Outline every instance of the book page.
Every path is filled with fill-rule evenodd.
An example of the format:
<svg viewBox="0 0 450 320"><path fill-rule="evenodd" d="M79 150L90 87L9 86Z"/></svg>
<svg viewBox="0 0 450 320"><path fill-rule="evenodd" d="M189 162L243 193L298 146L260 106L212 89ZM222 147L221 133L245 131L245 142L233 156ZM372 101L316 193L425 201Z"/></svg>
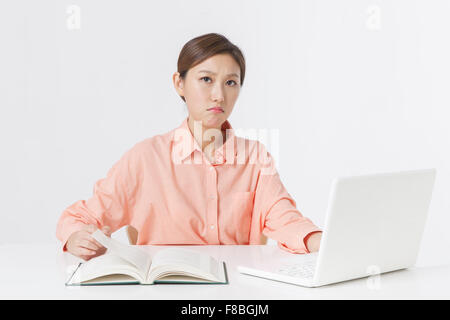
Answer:
<svg viewBox="0 0 450 320"><path fill-rule="evenodd" d="M224 261L219 261L219 274L217 278L211 275L199 274L199 272L189 272L186 267L176 267L170 266L166 271L162 270L165 267L161 266L156 269L151 269L153 273L151 273L153 280L154 284L161 283L215 283L228 284L228 279L226 274L225 265ZM152 278L148 279L152 281Z"/></svg>
<svg viewBox="0 0 450 320"><path fill-rule="evenodd" d="M107 284L111 285L112 284L141 284L141 282L134 277L128 275L122 274L108 274L110 275L103 276L90 280L85 281L81 284L86 285L94 285L103 284L101 285Z"/></svg>
<svg viewBox="0 0 450 320"><path fill-rule="evenodd" d="M144 251L135 246L131 245L124 244L118 241L107 236L100 230L96 230L92 235L98 242L108 249L108 253L109 252L118 256L126 260L136 266L136 267L142 275L144 279L148 271L152 262L151 257Z"/></svg>
<svg viewBox="0 0 450 320"><path fill-rule="evenodd" d="M193 271L199 276L203 275L207 276L212 275L215 279L220 279L219 272L219 262L209 255L192 250L175 248L167 248L169 249L164 249L158 252L154 255L151 270L160 269L167 273L169 269L167 266L178 266L177 271L185 269L189 273Z"/></svg>
<svg viewBox="0 0 450 320"><path fill-rule="evenodd" d="M103 282L102 277L113 275L121 274L122 276L126 275L130 278L140 281L144 281L144 280L135 266L127 261L113 254L107 253L94 258L86 262L81 263L75 272L66 284L73 284L93 282Z"/></svg>

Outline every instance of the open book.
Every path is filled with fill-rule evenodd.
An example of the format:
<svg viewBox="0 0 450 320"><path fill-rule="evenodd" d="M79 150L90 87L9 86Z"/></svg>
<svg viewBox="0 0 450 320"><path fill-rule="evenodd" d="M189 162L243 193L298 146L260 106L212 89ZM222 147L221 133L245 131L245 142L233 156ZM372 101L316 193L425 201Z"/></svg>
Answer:
<svg viewBox="0 0 450 320"><path fill-rule="evenodd" d="M214 284L228 284L225 262L218 261L209 255L188 249L172 248L161 249L152 257L144 250L136 246L124 244L107 236L101 231L97 230L91 235L102 245L107 248L107 252L86 262L80 263L67 281L65 285L96 285L119 284L154 284L161 283Z"/></svg>

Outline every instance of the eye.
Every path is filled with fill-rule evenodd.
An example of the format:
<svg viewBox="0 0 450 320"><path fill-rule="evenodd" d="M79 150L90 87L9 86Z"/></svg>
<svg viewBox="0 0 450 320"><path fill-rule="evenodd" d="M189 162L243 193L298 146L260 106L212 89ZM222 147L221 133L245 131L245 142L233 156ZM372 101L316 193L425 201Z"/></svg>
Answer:
<svg viewBox="0 0 450 320"><path fill-rule="evenodd" d="M211 78L206 76L204 77L203 77L199 80L207 79L211 80ZM207 81L207 83L208 83L208 82Z"/></svg>
<svg viewBox="0 0 450 320"><path fill-rule="evenodd" d="M233 80L229 80L228 82L227 80L227 83L231 82L235 83L231 86L233 86L237 85L237 82Z"/></svg>

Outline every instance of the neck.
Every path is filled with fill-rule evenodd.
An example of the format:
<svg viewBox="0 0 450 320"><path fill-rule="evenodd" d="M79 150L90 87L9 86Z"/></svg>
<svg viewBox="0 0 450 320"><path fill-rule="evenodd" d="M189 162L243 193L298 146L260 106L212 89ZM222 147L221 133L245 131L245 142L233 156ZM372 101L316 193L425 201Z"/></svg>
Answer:
<svg viewBox="0 0 450 320"><path fill-rule="evenodd" d="M189 117L188 120L188 126L191 132L198 144L202 149L203 152L207 146L211 144L212 149L214 152L215 148L215 144L213 140L211 140L209 135L206 136L206 139L204 139L204 135L207 130L212 129L221 130L222 140L223 138L222 143L224 144L226 140L226 130L221 128L223 124L221 124L219 128L215 128L205 127L201 121L196 121Z"/></svg>

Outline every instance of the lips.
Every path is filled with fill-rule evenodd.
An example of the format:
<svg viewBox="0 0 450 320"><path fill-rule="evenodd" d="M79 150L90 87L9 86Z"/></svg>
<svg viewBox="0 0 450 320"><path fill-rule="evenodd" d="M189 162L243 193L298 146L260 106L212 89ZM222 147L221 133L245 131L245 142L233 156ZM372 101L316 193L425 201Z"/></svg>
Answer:
<svg viewBox="0 0 450 320"><path fill-rule="evenodd" d="M224 112L223 108L221 107L213 107L206 110L208 110L208 111L223 112Z"/></svg>

